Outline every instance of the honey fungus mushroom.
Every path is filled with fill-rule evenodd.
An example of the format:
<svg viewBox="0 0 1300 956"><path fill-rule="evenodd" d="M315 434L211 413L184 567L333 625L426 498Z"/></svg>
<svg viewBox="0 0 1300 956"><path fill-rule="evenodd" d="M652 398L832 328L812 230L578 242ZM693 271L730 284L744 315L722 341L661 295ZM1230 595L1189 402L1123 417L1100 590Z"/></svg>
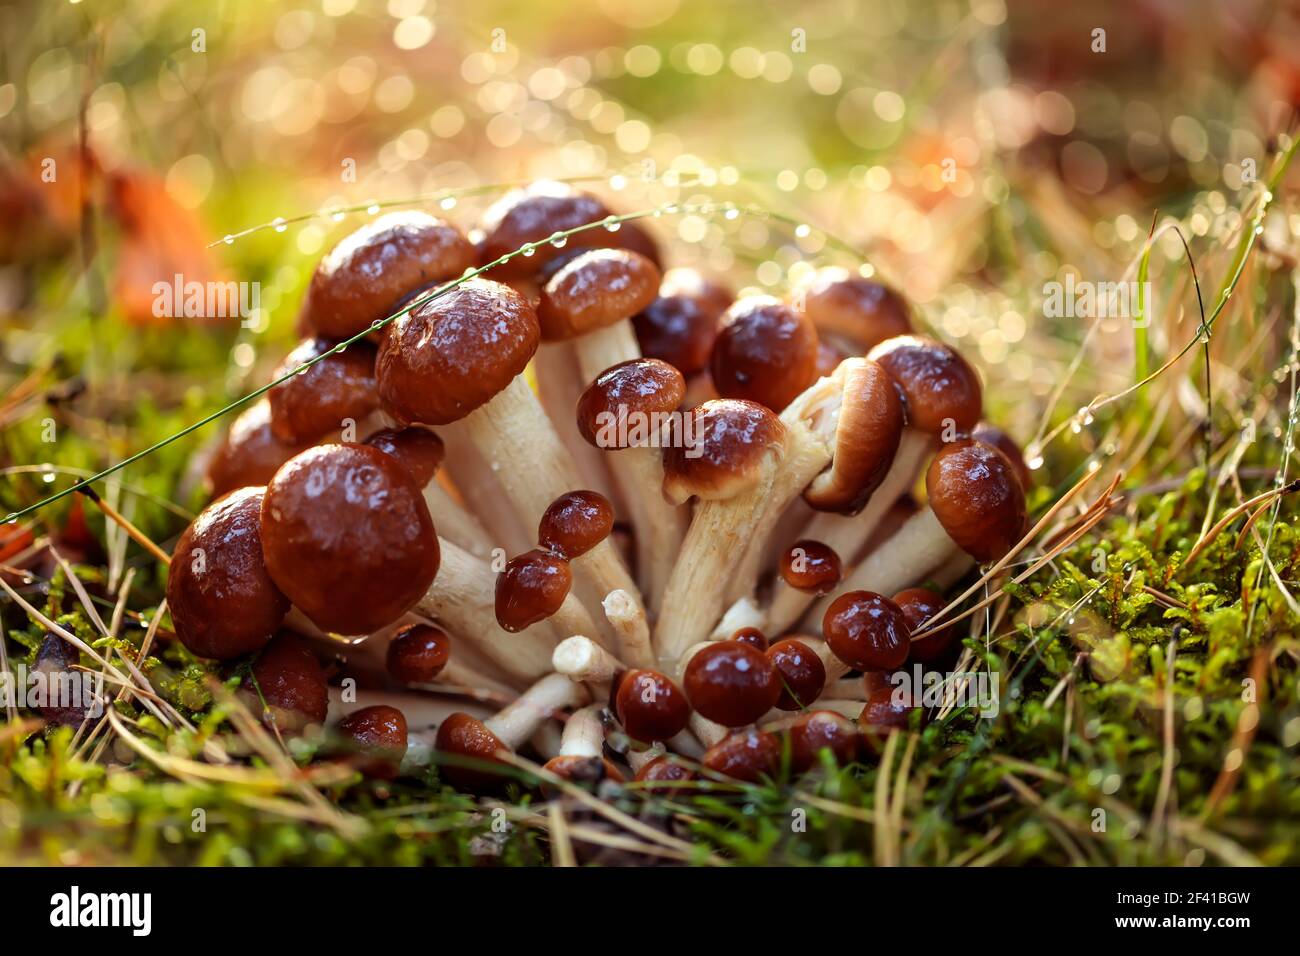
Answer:
<svg viewBox="0 0 1300 956"><path fill-rule="evenodd" d="M817 270L797 286L792 297L816 327L820 335L834 337L853 351L864 353L886 339L912 333L912 324L907 303L895 290L877 281L852 274L840 267L828 267Z"/></svg>
<svg viewBox="0 0 1300 956"><path fill-rule="evenodd" d="M401 683L409 684L432 683L445 668L451 655L452 639L442 628L427 624L413 624L399 630L390 641L386 651L386 668L390 677Z"/></svg>
<svg viewBox="0 0 1300 956"><path fill-rule="evenodd" d="M290 600L275 583L264 562L261 519L265 487L246 487L229 493L207 506L181 535L168 569L167 600L176 633L181 642L195 655L224 661L262 648L277 632L290 608Z"/></svg>
<svg viewBox="0 0 1300 956"><path fill-rule="evenodd" d="M604 756L604 728L603 707L595 705L579 709L569 716L565 723L561 738L559 753L546 762L543 769L569 782L592 785L606 779L621 783L625 778L621 771Z"/></svg>
<svg viewBox="0 0 1300 956"><path fill-rule="evenodd" d="M768 647L766 655L774 668L780 688L780 693L773 707L787 711L799 710L808 707L821 695L826 682L826 672L822 660L808 644L796 638L785 638Z"/></svg>
<svg viewBox="0 0 1300 956"><path fill-rule="evenodd" d="M813 710L800 715L789 728L787 735L790 742L790 764L792 772L798 774L806 772L818 763L822 751L829 751L837 764L843 765L851 762L856 758L859 748L859 732L854 722L841 714L830 710Z"/></svg>
<svg viewBox="0 0 1300 956"><path fill-rule="evenodd" d="M474 249L465 237L451 224L420 211L412 210L386 214L345 237L318 263L303 304L303 322L321 335L337 340L349 338L391 315L400 301L428 284L457 278L474 265Z"/></svg>
<svg viewBox="0 0 1300 956"><path fill-rule="evenodd" d="M283 463L304 449L309 443L286 443L277 438L271 428L270 402L264 397L237 415L207 464L206 479L214 499L242 487L266 485Z"/></svg>
<svg viewBox="0 0 1300 956"><path fill-rule="evenodd" d="M495 610L498 622L505 631L518 632L553 615L563 606L572 586L572 573L568 561L561 556L542 549L535 549L509 560L497 580Z"/></svg>
<svg viewBox="0 0 1300 956"><path fill-rule="evenodd" d="M714 387L722 397L753 401L779 412L816 379L817 335L811 321L775 298L768 296L750 296L734 302L723 314L710 357L710 368Z"/></svg>
<svg viewBox="0 0 1300 956"><path fill-rule="evenodd" d="M259 653L242 685L245 699L263 714L263 721L286 733L298 733L310 724L323 724L327 716L329 703L328 688L324 670L306 642L297 634L286 630L278 633Z"/></svg>
<svg viewBox="0 0 1300 956"><path fill-rule="evenodd" d="M609 245L605 230L591 229L576 233L565 240L566 249L547 242L554 234L604 220L611 212L598 198L553 180L541 180L508 193L487 209L480 224L485 236L478 247L478 261L483 266L530 244L536 247L532 255L515 257L492 268L489 274L495 280L530 278L554 259L574 249Z"/></svg>
<svg viewBox="0 0 1300 956"><path fill-rule="evenodd" d="M683 685L691 705L701 716L725 727L737 727L753 723L774 707L781 693L781 685L771 659L762 652L747 644L735 641L724 641L706 645L692 656L684 672Z"/></svg>
<svg viewBox="0 0 1300 956"><path fill-rule="evenodd" d="M605 497L593 491L577 490L562 495L549 505L538 525L538 543L541 548L566 559L573 559L586 553L608 537L613 528L614 520L613 508Z"/></svg>
<svg viewBox="0 0 1300 956"><path fill-rule="evenodd" d="M376 704L353 711L339 721L336 730L345 755L364 775L373 779L390 780L395 778L408 747L408 724L401 710L385 704Z"/></svg>
<svg viewBox="0 0 1300 956"><path fill-rule="evenodd" d="M626 672L617 682L617 691L613 696L614 712L630 738L645 743L670 740L686 727L690 714L690 706L686 697L673 681L661 673L650 669L637 669Z"/></svg>
<svg viewBox="0 0 1300 956"><path fill-rule="evenodd" d="M348 422L359 423L377 409L379 403L374 376L375 348L367 342L355 342L340 352L334 342L318 337L305 340L290 352L273 374L273 380L288 375L307 363L318 360L274 387L268 393L271 428L277 439L287 444L309 443L339 431Z"/></svg>
<svg viewBox="0 0 1300 956"><path fill-rule="evenodd" d="M889 599L879 594L867 591L849 591L832 601L825 614L822 629L827 644L836 657L853 669L868 671L890 670L901 666L907 660L910 644L910 629L903 611Z"/></svg>
<svg viewBox="0 0 1300 956"><path fill-rule="evenodd" d="M695 376L707 368L721 317L735 297L730 290L693 269L678 267L664 273L656 298L632 319L642 356L661 360L674 366L687 378Z"/></svg>
<svg viewBox="0 0 1300 956"><path fill-rule="evenodd" d="M270 578L317 627L340 634L368 634L396 620L423 597L439 568L439 543L423 497L409 473L391 456L365 445L341 444L311 448L285 463L273 478L262 501L261 522L262 548Z"/></svg>
<svg viewBox="0 0 1300 956"><path fill-rule="evenodd" d="M758 783L766 776L773 776L779 768L782 750L781 740L773 733L749 727L730 734L708 749L701 759L702 765L710 771L745 783Z"/></svg>

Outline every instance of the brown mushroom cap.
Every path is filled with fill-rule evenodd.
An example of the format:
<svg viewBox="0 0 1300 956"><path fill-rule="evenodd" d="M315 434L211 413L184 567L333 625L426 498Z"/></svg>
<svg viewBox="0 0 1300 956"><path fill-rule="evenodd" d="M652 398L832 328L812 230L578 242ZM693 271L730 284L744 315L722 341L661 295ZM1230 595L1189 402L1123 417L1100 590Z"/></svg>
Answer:
<svg viewBox="0 0 1300 956"><path fill-rule="evenodd" d="M276 438L271 429L269 400L263 398L246 409L235 418L207 468L207 478L214 499L238 488L266 484L285 461L302 451L306 444L287 444Z"/></svg>
<svg viewBox="0 0 1300 956"><path fill-rule="evenodd" d="M482 223L485 236L478 250L478 263L485 265L530 243L538 244L533 255L515 257L491 270L494 277L529 277L564 250L546 242L553 234L602 220L610 214L608 208L597 198L559 182L543 180L508 193L486 211ZM610 245L610 234L601 229L591 229L569 236L565 246L573 248L591 248Z"/></svg>
<svg viewBox="0 0 1300 956"><path fill-rule="evenodd" d="M1032 474L1024 458L1020 445L1004 430L988 422L982 421L973 430L970 437L987 445L993 446L1003 453L1014 468L1024 490L1027 494L1032 486Z"/></svg>
<svg viewBox="0 0 1300 956"><path fill-rule="evenodd" d="M664 494L672 503L681 504L694 495L703 500L725 500L745 491L758 479L764 458L784 442L785 429L777 416L762 404L734 399L718 399L705 402L686 413L669 446L664 452Z"/></svg>
<svg viewBox="0 0 1300 956"><path fill-rule="evenodd" d="M909 334L913 330L907 303L896 291L881 283L852 274L841 267L822 268L811 275L795 292L795 298L802 301L804 311L820 331L840 336L864 352L891 337Z"/></svg>
<svg viewBox="0 0 1300 956"><path fill-rule="evenodd" d="M832 653L843 662L857 670L886 670L901 666L906 660L909 650L910 632L902 611L889 599L870 591L850 591L836 598L826 610L823 621L823 634Z"/></svg>
<svg viewBox="0 0 1300 956"><path fill-rule="evenodd" d="M281 590L320 628L342 634L368 634L399 618L425 594L439 567L439 542L421 491L404 468L393 457L369 446L349 444L313 447L287 462L271 481L262 504L262 545L268 571Z"/></svg>
<svg viewBox="0 0 1300 956"><path fill-rule="evenodd" d="M603 757L568 755L558 755L545 762L544 769L569 782L582 785L594 785L606 780L621 783L625 782L625 778L621 771L610 761Z"/></svg>
<svg viewBox="0 0 1300 956"><path fill-rule="evenodd" d="M836 424L832 463L808 485L803 496L806 503L819 510L852 514L861 510L877 487L884 481L898 448L905 422L904 410L892 378L879 364L865 359L849 359L841 366L844 384Z"/></svg>
<svg viewBox="0 0 1300 956"><path fill-rule="evenodd" d="M296 368L322 355L326 356L302 372L275 386L268 393L272 431L279 440L286 443L310 443L343 427L346 420L359 421L376 409L379 403L375 380L375 348L367 342L355 342L340 353L335 351L335 343L318 337L304 340L290 352L273 373L273 379L292 373Z"/></svg>
<svg viewBox="0 0 1300 956"><path fill-rule="evenodd" d="M618 249L595 249L583 252L570 260L550 278L543 290L537 311L543 338L550 341L575 338L630 318L654 300L660 280L659 272L650 260L636 253Z"/></svg>
<svg viewBox="0 0 1300 956"><path fill-rule="evenodd" d="M303 306L305 322L323 335L338 339L349 338L392 313L399 299L428 283L456 278L474 265L474 249L465 237L451 224L420 211L412 210L386 214L345 237L321 260L313 276Z"/></svg>
<svg viewBox="0 0 1300 956"><path fill-rule="evenodd" d="M538 542L540 547L570 560L589 552L612 532L614 521L614 512L609 500L595 491L580 490L565 493L550 504L539 521Z"/></svg>
<svg viewBox="0 0 1300 956"><path fill-rule="evenodd" d="M843 360L851 356L835 344L823 338L819 338L816 367L816 373L818 377L830 376Z"/></svg>
<svg viewBox="0 0 1300 956"><path fill-rule="evenodd" d="M780 558L779 571L782 579L791 587L804 592L821 596L830 593L838 584L842 576L842 566L840 557L831 547L819 541L804 539L797 542L783 552Z"/></svg>
<svg viewBox="0 0 1300 956"><path fill-rule="evenodd" d="M747 644L760 652L767 653L770 644L765 634L759 629L755 627L742 627L734 632L729 639Z"/></svg>
<svg viewBox="0 0 1300 956"><path fill-rule="evenodd" d="M81 680L84 673L76 670L81 661L80 650L57 634L47 633L38 647L31 674L41 674L49 688L68 686L68 680ZM33 705L47 722L66 726L79 727L89 718L92 701L89 694L74 696L56 693L51 693L37 698L40 702Z"/></svg>
<svg viewBox="0 0 1300 956"><path fill-rule="evenodd" d="M810 320L775 298L768 296L750 296L734 302L722 316L710 360L711 377L719 396L757 401L778 413L815 380L817 363L817 333Z"/></svg>
<svg viewBox="0 0 1300 956"><path fill-rule="evenodd" d="M487 402L522 373L539 345L540 333L535 312L524 298L505 285L477 278L468 280L445 294L428 301L393 322L379 350L376 368L380 397L385 409L402 421L436 425L457 421Z"/></svg>
<svg viewBox="0 0 1300 956"><path fill-rule="evenodd" d="M679 784L694 780L695 773L687 767L675 761L666 754L655 758L642 766L635 776L636 782L645 782L648 790L672 790L681 791L688 788L676 786L668 786L668 784Z"/></svg>
<svg viewBox="0 0 1300 956"><path fill-rule="evenodd" d="M259 708L264 701L270 712L263 712L263 718L283 731L297 732L310 723L319 724L325 722L328 712L328 688L324 670L306 642L298 634L281 630L259 654L243 684Z"/></svg>
<svg viewBox="0 0 1300 956"><path fill-rule="evenodd" d="M702 765L711 771L743 782L758 783L765 776L773 776L779 768L782 748L780 740L775 734L748 728L730 735L706 751L701 760Z"/></svg>
<svg viewBox="0 0 1300 956"><path fill-rule="evenodd" d="M1025 496L1014 467L999 450L977 441L963 440L944 445L936 454L927 471L926 485L930 508L953 541L980 563L994 561L1004 556L1023 535L1026 519Z"/></svg>
<svg viewBox="0 0 1300 956"><path fill-rule="evenodd" d="M779 641L767 650L767 656L776 670L781 692L775 704L776 708L787 711L799 710L809 706L820 696L825 685L826 673L822 660L806 643L794 638L787 638Z"/></svg>
<svg viewBox="0 0 1300 956"><path fill-rule="evenodd" d="M747 644L735 641L719 641L702 648L691 657L683 675L683 685L692 707L704 717L724 726L735 727L753 723L774 706L781 693L781 685L772 661L762 652Z"/></svg>
<svg viewBox="0 0 1300 956"><path fill-rule="evenodd" d="M440 775L456 786L468 788L484 787L500 782L501 776L486 769L454 763L457 759L505 766L496 752L511 750L481 721L461 711L450 715L439 725L435 739L435 751L452 759L440 764Z"/></svg>
<svg viewBox="0 0 1300 956"><path fill-rule="evenodd" d="M977 372L954 348L931 339L908 335L888 339L871 350L867 357L883 366L902 391L909 426L928 433L937 434L954 427L957 432L967 432L978 422L982 409L982 389Z"/></svg>
<svg viewBox="0 0 1300 956"><path fill-rule="evenodd" d="M841 765L849 763L856 759L859 747L859 733L855 722L832 710L817 710L800 715L789 730L792 771L796 773L806 772L818 763L822 751L829 750L837 763Z"/></svg>
<svg viewBox="0 0 1300 956"><path fill-rule="evenodd" d="M858 720L859 729L862 735L862 741L868 750L878 750L878 741L894 730L908 729L911 712L918 709L908 693L888 682L868 689L868 698Z"/></svg>
<svg viewBox="0 0 1300 956"><path fill-rule="evenodd" d="M633 324L643 355L669 362L687 377L703 371L707 365L718 330L720 318L734 299L732 292L692 269L676 268L665 273L659 287L658 297L633 318Z"/></svg>
<svg viewBox="0 0 1300 956"><path fill-rule="evenodd" d="M603 244L608 247L622 249L639 254L649 260L658 270L662 270L662 258L658 244L649 228L635 220L623 220L615 230L604 237Z"/></svg>
<svg viewBox="0 0 1300 956"><path fill-rule="evenodd" d="M177 636L191 652L201 657L224 660L247 654L264 646L273 637L289 610L290 600L275 584L264 562L260 519L265 487L246 487L229 493L206 507L182 534L168 569L167 600Z"/></svg>
<svg viewBox="0 0 1300 956"><path fill-rule="evenodd" d="M669 740L686 727L690 714L690 706L685 696L673 681L659 672L647 668L627 672L619 681L614 699L614 711L629 737L645 743Z"/></svg>
<svg viewBox="0 0 1300 956"><path fill-rule="evenodd" d="M337 732L343 740L345 747L356 755L352 760L366 777L388 780L395 778L408 746L408 731L406 719L399 709L387 705L372 705L347 714L338 724Z"/></svg>
<svg viewBox="0 0 1300 956"><path fill-rule="evenodd" d="M420 426L411 426L401 429L380 429L365 439L365 445L379 449L394 458L406 470L418 487L423 488L434 478L445 456L445 448L441 439L434 433Z"/></svg>
<svg viewBox="0 0 1300 956"><path fill-rule="evenodd" d="M642 358L619 363L600 373L581 395L576 407L576 418L579 431L587 442L598 448L615 449L640 445L654 447L659 443L656 429L661 417L677 410L685 393L685 382L681 373L671 365L657 359Z"/></svg>
<svg viewBox="0 0 1300 956"><path fill-rule="evenodd" d="M402 629L391 639L386 652L386 668L390 677L399 682L411 684L433 682L444 669L450 657L452 644L450 636L438 626L424 624L413 624Z"/></svg>
<svg viewBox="0 0 1300 956"><path fill-rule="evenodd" d="M498 623L505 631L518 632L553 615L562 605L572 586L572 574L568 561L558 555L539 549L535 549L511 559L497 578L495 592L495 612Z"/></svg>
<svg viewBox="0 0 1300 956"><path fill-rule="evenodd" d="M904 589L891 598L903 613L911 632L920 631L926 622L947 606L946 600L935 591L922 587ZM926 663L938 659L951 647L957 635L956 628L950 624L935 632L910 641L908 662Z"/></svg>

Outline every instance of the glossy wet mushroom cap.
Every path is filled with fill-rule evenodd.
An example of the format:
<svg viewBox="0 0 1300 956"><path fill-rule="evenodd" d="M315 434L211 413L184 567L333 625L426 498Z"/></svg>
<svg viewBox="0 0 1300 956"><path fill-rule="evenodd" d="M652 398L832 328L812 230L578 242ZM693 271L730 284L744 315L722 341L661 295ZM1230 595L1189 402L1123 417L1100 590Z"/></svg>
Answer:
<svg viewBox="0 0 1300 956"><path fill-rule="evenodd" d="M269 575L298 608L321 629L341 634L368 634L392 622L414 606L431 585L439 566L439 544L422 492L399 462L376 448L350 444L313 447L287 462L270 482L262 504L262 546Z"/></svg>
<svg viewBox="0 0 1300 956"><path fill-rule="evenodd" d="M692 770L665 754L651 760L642 766L635 774L635 780L646 784L645 789L669 792L681 792L689 788L682 785L696 778Z"/></svg>
<svg viewBox="0 0 1300 956"><path fill-rule="evenodd" d="M780 696L781 688L774 665L765 654L746 644L734 641L720 641L709 645L696 652L687 664L683 677L683 686L691 705L701 716L727 727L738 727L756 721L773 707Z"/></svg>
<svg viewBox="0 0 1300 956"><path fill-rule="evenodd" d="M264 720L285 732L298 732L308 724L322 724L326 720L329 702L325 671L305 640L293 632L281 631L260 652L243 684L247 699L260 711L263 701L268 709L262 715Z"/></svg>
<svg viewBox="0 0 1300 956"><path fill-rule="evenodd" d="M832 463L809 484L803 495L805 502L815 509L850 514L859 512L888 474L901 438L905 422L903 405L891 376L877 363L857 357L846 361L837 373L843 377L843 390L835 427Z"/></svg>
<svg viewBox="0 0 1300 956"><path fill-rule="evenodd" d="M811 321L771 296L752 296L734 302L722 316L710 360L711 381L720 396L758 402L778 413L816 379L818 336Z"/></svg>
<svg viewBox="0 0 1300 956"><path fill-rule="evenodd" d="M1027 515L1024 492L1013 466L1001 452L991 446L971 439L945 444L936 454L927 471L926 485L930 508L953 542L982 564L995 561L1006 555L1024 533Z"/></svg>
<svg viewBox="0 0 1300 956"><path fill-rule="evenodd" d="M858 718L858 725L864 747L870 751L879 751L881 742L893 731L908 729L913 711L918 709L906 689L886 683L869 689L866 703Z"/></svg>
<svg viewBox="0 0 1300 956"><path fill-rule="evenodd" d="M831 650L841 661L858 670L885 670L900 667L905 661L909 653L910 632L901 609L886 597L869 591L850 591L836 598L826 610L823 621L823 634Z"/></svg>
<svg viewBox="0 0 1300 956"><path fill-rule="evenodd" d="M336 729L345 753L351 754L350 760L365 776L375 779L390 780L395 778L408 746L408 731L406 719L399 709L386 705L374 705L354 711L342 718Z"/></svg>
<svg viewBox="0 0 1300 956"><path fill-rule="evenodd" d="M954 349L932 339L908 335L888 339L871 350L867 357L883 366L897 384L903 396L908 426L935 435L953 428L959 433L970 431L978 422L982 409L982 389L977 371Z"/></svg>
<svg viewBox="0 0 1300 956"><path fill-rule="evenodd" d="M618 249L596 249L584 252L570 260L550 278L543 289L537 311L543 338L548 341L569 340L629 319L655 299L660 277L658 270L650 260L636 253Z"/></svg>
<svg viewBox="0 0 1300 956"><path fill-rule="evenodd" d="M669 740L685 728L690 715L691 709L686 697L673 681L657 671L646 669L629 670L619 681L614 699L614 711L628 736L644 743Z"/></svg>
<svg viewBox="0 0 1300 956"><path fill-rule="evenodd" d="M1032 474L1024 458L1020 445L1004 430L987 422L980 422L971 433L971 438L996 448L1003 453L1013 466L1025 492L1029 492L1032 486Z"/></svg>
<svg viewBox="0 0 1300 956"><path fill-rule="evenodd" d="M828 751L833 755L835 763L842 766L856 760L859 747L859 734L857 725L850 719L834 711L826 710L815 710L799 716L789 729L791 770L795 773L803 773L820 763L822 751Z"/></svg>
<svg viewBox="0 0 1300 956"><path fill-rule="evenodd" d="M550 504L539 522L538 541L540 548L570 560L585 554L610 535L614 522L614 512L609 500L595 491L578 490L564 494Z"/></svg>
<svg viewBox="0 0 1300 956"><path fill-rule="evenodd" d="M430 683L439 676L450 658L452 643L450 636L438 626L426 624L413 624L399 630L390 641L386 653L386 668L389 676L400 683L409 684Z"/></svg>
<svg viewBox="0 0 1300 956"><path fill-rule="evenodd" d="M349 338L391 314L401 298L431 282L455 279L474 264L474 250L466 238L451 224L419 211L413 210L386 214L345 237L321 260L313 276L302 308L305 322L321 334L336 339Z"/></svg>
<svg viewBox="0 0 1300 956"><path fill-rule="evenodd" d="M496 753L511 750L481 721L461 711L450 715L439 725L435 740L435 750L445 759L439 762L439 775L454 785L467 788L490 786L501 782L502 776L478 765L486 763L505 766Z"/></svg>
<svg viewBox="0 0 1300 956"><path fill-rule="evenodd" d="M495 592L495 612L498 623L505 631L518 632L551 616L561 607L572 586L572 574L568 561L557 555L541 549L534 549L511 559L497 578Z"/></svg>
<svg viewBox="0 0 1300 956"><path fill-rule="evenodd" d="M703 766L714 773L749 783L759 783L763 778L775 775L780 766L782 747L780 739L774 734L752 728L748 728L731 734L705 752L701 760Z"/></svg>
<svg viewBox="0 0 1300 956"><path fill-rule="evenodd" d="M588 443L598 448L615 449L636 446L656 447L660 444L658 428L678 409L685 394L685 382L681 373L671 365L657 359L642 358L619 363L601 372L583 392L576 406L576 419L579 432Z"/></svg>
<svg viewBox="0 0 1300 956"><path fill-rule="evenodd" d="M838 267L819 269L795 290L793 297L802 307L819 331L838 336L864 352L890 337L908 334L912 331L909 309L902 296L884 284L852 274Z"/></svg>
<svg viewBox="0 0 1300 956"><path fill-rule="evenodd" d="M681 421L664 453L664 493L671 502L679 504L694 496L704 500L726 500L750 488L759 479L764 459L783 444L785 429L778 417L767 407L753 402L731 399L719 399L706 402L683 414Z"/></svg>
<svg viewBox="0 0 1300 956"><path fill-rule="evenodd" d="M939 593L924 587L904 589L891 598L903 613L911 632L917 632L948 603ZM939 659L948 651L958 636L955 626L948 625L935 632L918 638L914 637L910 643L909 662L927 663Z"/></svg>
<svg viewBox="0 0 1300 956"><path fill-rule="evenodd" d="M375 348L367 342L355 342L342 352L334 351L337 343L321 338L312 338L304 341L291 351L272 374L273 380L289 374L303 364L324 355L318 362L271 389L268 394L272 430L279 440L286 443L309 443L342 429L349 421L355 424L374 412L379 403L375 380Z"/></svg>
<svg viewBox="0 0 1300 956"><path fill-rule="evenodd" d="M522 373L539 345L540 333L535 312L525 299L504 284L473 278L393 321L380 348L376 368L380 396L384 409L402 422L440 425L459 420L492 399Z"/></svg>
<svg viewBox="0 0 1300 956"><path fill-rule="evenodd" d="M762 631L754 627L744 627L737 630L731 635L730 640L738 641L747 644L759 651L766 653L769 647L769 641Z"/></svg>
<svg viewBox="0 0 1300 956"><path fill-rule="evenodd" d="M780 554L779 572L783 581L791 587L803 592L818 595L828 594L837 586L842 576L842 565L839 555L829 546L819 541L804 539L797 542Z"/></svg>
<svg viewBox="0 0 1300 956"><path fill-rule="evenodd" d="M808 707L820 696L825 685L826 675L824 664L819 656L804 642L794 638L785 638L772 645L766 653L776 672L780 688L780 694L774 706L779 709L787 711L799 710Z"/></svg>
<svg viewBox="0 0 1300 956"><path fill-rule="evenodd" d="M610 235L605 229L588 229L568 237L563 248L558 248L546 242L553 234L605 219L611 213L599 199L562 183L543 180L508 193L486 211L482 223L484 238L478 249L478 262L485 265L530 243L537 244L532 256L519 255L491 270L493 277L530 277L566 249L599 247L610 245Z"/></svg>
<svg viewBox="0 0 1300 956"><path fill-rule="evenodd" d="M706 369L718 330L720 318L734 299L732 292L692 269L676 268L665 273L656 298L633 318L634 329L643 355L665 361L676 367L684 376L691 376Z"/></svg>
<svg viewBox="0 0 1300 956"><path fill-rule="evenodd" d="M592 787L606 780L618 783L626 782L623 773L610 761L604 757L568 755L558 755L544 763L544 769L571 783Z"/></svg>
<svg viewBox="0 0 1300 956"><path fill-rule="evenodd" d="M284 462L304 449L309 443L287 444L276 438L271 428L270 402L264 398L243 411L235 418L208 465L206 477L214 498L245 486L265 486Z"/></svg>
<svg viewBox="0 0 1300 956"><path fill-rule="evenodd" d="M276 585L264 562L261 516L265 487L246 487L230 493L205 507L181 536L168 569L167 594L168 604L177 636L190 651L200 657L226 660L256 651L272 639L290 609L290 600Z"/></svg>
<svg viewBox="0 0 1300 956"><path fill-rule="evenodd" d="M418 487L423 488L434 478L445 456L445 448L441 439L433 432L420 426L409 426L401 429L381 429L366 438L364 444L379 449L394 458L407 472Z"/></svg>

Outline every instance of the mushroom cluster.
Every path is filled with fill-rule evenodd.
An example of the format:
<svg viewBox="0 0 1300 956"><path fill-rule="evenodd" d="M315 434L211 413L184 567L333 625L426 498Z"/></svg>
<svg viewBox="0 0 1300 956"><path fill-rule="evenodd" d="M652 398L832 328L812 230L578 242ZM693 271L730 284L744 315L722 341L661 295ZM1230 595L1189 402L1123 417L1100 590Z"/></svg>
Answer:
<svg viewBox="0 0 1300 956"><path fill-rule="evenodd" d="M488 211L471 240L453 224L418 211L386 215L343 239L317 265L298 321L303 340L285 359L267 396L236 419L208 464L213 499L179 539L166 588L176 635L193 654L243 668L245 695L283 733L326 733L364 775L387 780L430 752L446 782L471 789L492 786L521 747L545 761L543 779L662 788L727 777L743 781L871 756L880 736L909 725L920 706L890 680L899 667L949 667L957 654L955 628L927 626L948 603L941 591L1014 548L1025 530L1027 470L1012 439L984 421L980 377L954 348L915 332L907 301L893 288L842 270L822 269L785 298L733 295L720 281L684 267L661 272L661 253L645 229L616 219L598 197L549 181L510 193ZM365 683L368 707L330 713L345 678ZM403 706L416 693L465 702L434 719Z"/></svg>

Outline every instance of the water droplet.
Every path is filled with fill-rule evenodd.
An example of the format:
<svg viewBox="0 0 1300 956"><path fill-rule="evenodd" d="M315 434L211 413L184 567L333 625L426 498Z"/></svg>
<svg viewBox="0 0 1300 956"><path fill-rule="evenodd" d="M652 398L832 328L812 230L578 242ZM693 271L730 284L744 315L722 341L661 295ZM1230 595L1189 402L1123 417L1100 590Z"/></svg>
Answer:
<svg viewBox="0 0 1300 956"><path fill-rule="evenodd" d="M609 188L616 191L619 191L626 187L627 181L625 177L619 174L615 174L609 178Z"/></svg>
<svg viewBox="0 0 1300 956"><path fill-rule="evenodd" d="M621 228L621 222L617 221L614 216L609 216L604 221L604 228L611 233L616 232Z"/></svg>
<svg viewBox="0 0 1300 956"><path fill-rule="evenodd" d="M272 222L275 231L281 233L285 231L287 227L286 221L284 217L276 217Z"/></svg>
<svg viewBox="0 0 1300 956"><path fill-rule="evenodd" d="M335 210L331 215L332 220L336 222L344 220L345 213L341 210Z"/></svg>
<svg viewBox="0 0 1300 956"><path fill-rule="evenodd" d="M532 243L525 243L521 248L520 252L525 257L532 257L535 253L535 245Z"/></svg>
<svg viewBox="0 0 1300 956"><path fill-rule="evenodd" d="M567 244L569 238L560 232L556 232L550 237L549 244L555 248L560 249L563 249Z"/></svg>
<svg viewBox="0 0 1300 956"><path fill-rule="evenodd" d="M234 236L230 234L228 234L223 237L223 242L228 245L233 244Z"/></svg>
<svg viewBox="0 0 1300 956"><path fill-rule="evenodd" d="M457 203L456 197L450 196L442 198L439 204L443 210L450 210L456 207Z"/></svg>
<svg viewBox="0 0 1300 956"><path fill-rule="evenodd" d="M805 224L801 224L796 227L795 232L796 237L805 238L811 234L811 228Z"/></svg>
<svg viewBox="0 0 1300 956"><path fill-rule="evenodd" d="M725 210L724 217L728 220L736 220L739 216L739 210L732 206Z"/></svg>

